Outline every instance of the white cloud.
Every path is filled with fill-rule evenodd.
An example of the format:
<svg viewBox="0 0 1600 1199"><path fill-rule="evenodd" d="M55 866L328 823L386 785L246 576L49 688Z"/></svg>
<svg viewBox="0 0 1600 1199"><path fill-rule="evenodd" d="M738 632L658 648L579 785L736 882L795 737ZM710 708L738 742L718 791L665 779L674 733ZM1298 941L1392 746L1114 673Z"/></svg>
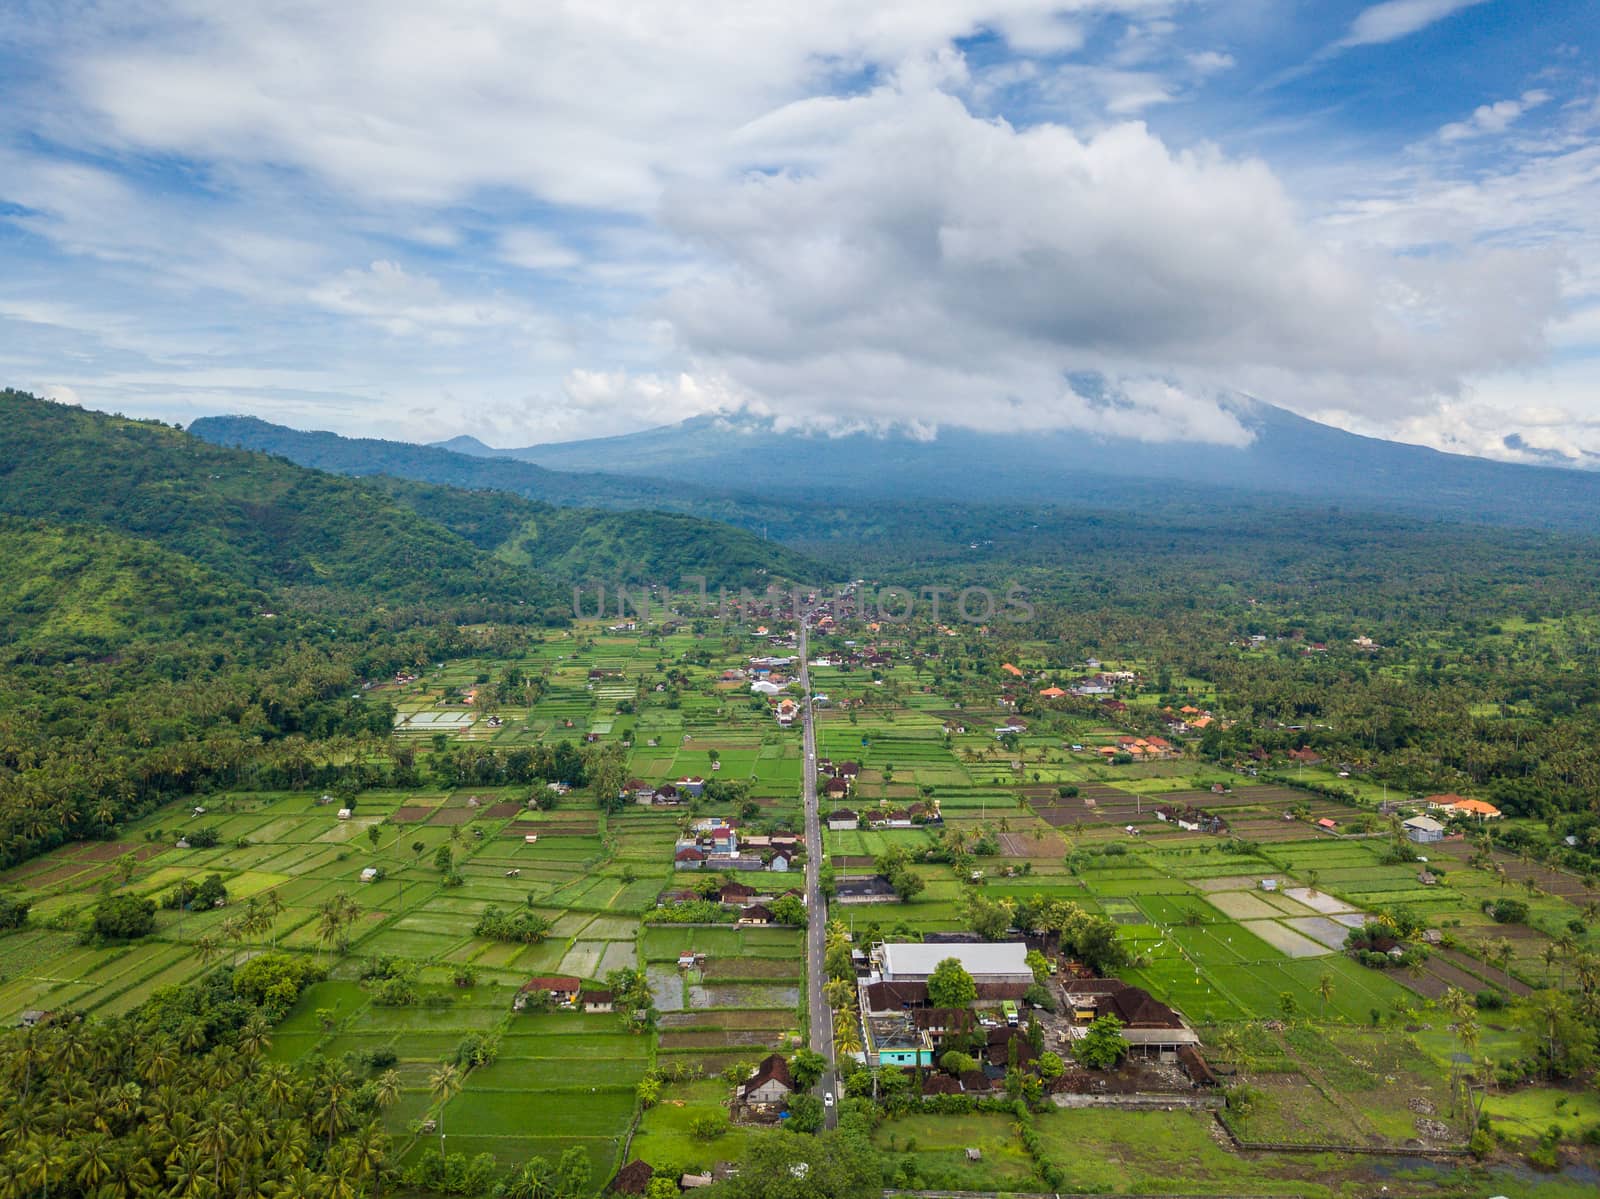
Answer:
<svg viewBox="0 0 1600 1199"><path fill-rule="evenodd" d="M1221 387L1238 386L1301 408L1332 403L1391 413L1458 390L1463 374L1529 358L1557 301L1554 264L1542 254L1460 252L1398 261L1337 247L1308 228L1264 163L1227 158L1211 148L1175 153L1139 123L1116 124L1085 140L1052 124L1022 130L976 117L944 92L890 87L811 111L812 136L834 149L805 172L749 175L730 186L687 188L668 197L666 223L724 265L671 295L665 309L691 355L780 412L1015 428L1098 425L1115 415L1088 411L1062 377L1072 370L1103 370L1133 396L1139 379L1175 382L1170 392L1142 391L1145 430L1172 416L1179 396L1194 404L1196 435L1233 435L1212 398Z"/></svg>
<svg viewBox="0 0 1600 1199"><path fill-rule="evenodd" d="M312 303L333 312L370 322L392 337L419 338L445 343L457 341L465 331L508 330L531 336L547 336L553 331L543 317L525 305L505 297L460 297L449 294L437 279L411 273L394 261L380 260L365 268L343 271L313 288L308 297Z"/></svg>
<svg viewBox="0 0 1600 1199"><path fill-rule="evenodd" d="M671 6L350 0L340 5L146 0L133 8L90 1L74 8L71 35L47 5L6 16L45 80L0 115L0 219L21 229L31 274L0 284L0 367L129 411L166 395L177 412L250 406L433 437L441 423L497 430L506 441L593 434L746 405L781 420L929 429L953 421L1006 429L1064 427L1235 444L1244 434L1223 397L1234 388L1295 408L1393 427L1446 402L1487 404L1473 386L1540 357L1552 314L1574 308L1551 332L1561 346L1593 345L1600 281L1595 113L1534 90L1481 107L1387 169L1307 193L1323 211L1303 216L1265 162L1223 154L1192 135L1216 110L1183 102L1240 83L1230 48L1253 70L1261 57L1249 12L1204 13L1184 0L835 0L706 0L690 21ZM1401 0L1367 7L1331 52L1404 38L1467 4ZM955 41L988 31L1006 44L966 62ZM1110 385L1090 395L1067 380L1074 370L1103 372ZM1527 127L1493 138L1545 103L1535 155ZM1147 115L1186 132L1165 142L1133 118Z"/></svg>
<svg viewBox="0 0 1600 1199"><path fill-rule="evenodd" d="M1439 130L1439 138L1446 142L1454 142L1480 135L1501 133L1528 111L1550 101L1550 92L1535 89L1524 92L1518 99L1507 99L1479 106L1468 120L1447 124Z"/></svg>
<svg viewBox="0 0 1600 1199"><path fill-rule="evenodd" d="M1232 55L1221 51L1208 50L1187 55L1186 60L1193 69L1204 76L1232 69L1235 65L1235 60Z"/></svg>
<svg viewBox="0 0 1600 1199"><path fill-rule="evenodd" d="M1348 33L1337 45L1347 47L1388 43L1411 35L1462 10L1485 2L1485 0L1386 0L1363 10L1354 20Z"/></svg>
<svg viewBox="0 0 1600 1199"><path fill-rule="evenodd" d="M559 239L544 231L534 228L519 228L504 231L499 238L500 258L512 264L532 271L555 271L575 267L583 261L582 256Z"/></svg>

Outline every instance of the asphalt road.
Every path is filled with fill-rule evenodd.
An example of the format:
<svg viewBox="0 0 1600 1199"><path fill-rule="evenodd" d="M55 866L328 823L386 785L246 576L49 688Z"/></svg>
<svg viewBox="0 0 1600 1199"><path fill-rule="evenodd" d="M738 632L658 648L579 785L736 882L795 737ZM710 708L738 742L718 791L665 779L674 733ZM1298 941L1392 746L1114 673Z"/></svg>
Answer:
<svg viewBox="0 0 1600 1199"><path fill-rule="evenodd" d="M811 1049L825 1057L828 1065L818 1085L818 1094L838 1093L831 1013L823 996L825 944L827 909L820 885L820 871L823 855L817 788L816 746L808 665L808 642L807 615L801 612L799 619L798 648L803 699L803 795L805 815L806 885L808 908L807 959L807 990ZM837 1124L837 1106L825 1108L825 1126L831 1128Z"/></svg>

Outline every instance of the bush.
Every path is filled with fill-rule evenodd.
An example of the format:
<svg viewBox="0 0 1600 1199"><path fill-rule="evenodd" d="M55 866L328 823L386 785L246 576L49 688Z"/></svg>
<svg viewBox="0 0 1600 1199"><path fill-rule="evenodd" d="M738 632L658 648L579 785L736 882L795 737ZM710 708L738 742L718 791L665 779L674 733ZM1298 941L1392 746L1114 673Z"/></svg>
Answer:
<svg viewBox="0 0 1600 1199"><path fill-rule="evenodd" d="M236 969L233 975L233 987L236 994L259 1006L268 1007L285 1013L306 986L325 977L327 971L308 958L280 953L267 953L255 957Z"/></svg>
<svg viewBox="0 0 1600 1199"><path fill-rule="evenodd" d="M26 923L31 904L25 900L0 897L0 931L22 928Z"/></svg>
<svg viewBox="0 0 1600 1199"><path fill-rule="evenodd" d="M1503 897L1490 901L1485 901L1482 910L1498 923L1526 923L1529 912L1529 906L1523 901L1507 897Z"/></svg>
<svg viewBox="0 0 1600 1199"><path fill-rule="evenodd" d="M508 913L491 904L482 914L474 929L476 935L498 940L534 944L541 942L547 934L550 926L550 920L527 908L516 909Z"/></svg>
<svg viewBox="0 0 1600 1199"><path fill-rule="evenodd" d="M108 940L130 940L150 935L154 931L156 906L152 900L130 895L114 895L103 898L95 908L91 927L95 936Z"/></svg>

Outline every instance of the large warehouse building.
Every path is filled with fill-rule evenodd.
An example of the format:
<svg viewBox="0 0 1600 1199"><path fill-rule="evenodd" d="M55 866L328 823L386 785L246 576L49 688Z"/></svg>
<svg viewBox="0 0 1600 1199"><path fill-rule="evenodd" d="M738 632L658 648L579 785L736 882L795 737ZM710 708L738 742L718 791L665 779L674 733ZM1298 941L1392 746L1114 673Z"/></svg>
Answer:
<svg viewBox="0 0 1600 1199"><path fill-rule="evenodd" d="M1027 946L1019 942L956 944L882 943L873 947L872 959L875 972L882 981L893 983L926 982L941 961L955 957L978 985L1011 984L1026 986L1035 980L1025 960Z"/></svg>

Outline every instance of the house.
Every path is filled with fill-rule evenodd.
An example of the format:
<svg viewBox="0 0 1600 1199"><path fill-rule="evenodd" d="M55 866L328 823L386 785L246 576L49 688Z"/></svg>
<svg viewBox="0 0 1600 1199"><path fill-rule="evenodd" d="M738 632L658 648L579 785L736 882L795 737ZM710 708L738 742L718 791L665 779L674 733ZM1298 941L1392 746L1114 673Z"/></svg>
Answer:
<svg viewBox="0 0 1600 1199"><path fill-rule="evenodd" d="M1317 765L1323 761L1321 755L1307 747L1290 750L1287 755L1290 760L1305 765Z"/></svg>
<svg viewBox="0 0 1600 1199"><path fill-rule="evenodd" d="M707 854L696 846L690 845L677 850L674 856L674 868L678 870L702 869L708 858Z"/></svg>
<svg viewBox="0 0 1600 1199"><path fill-rule="evenodd" d="M828 815L827 826L830 831L846 831L858 828L859 818L857 813L848 809L838 809Z"/></svg>
<svg viewBox="0 0 1600 1199"><path fill-rule="evenodd" d="M744 1103L759 1106L774 1106L786 1102L794 1090L786 1059L782 1055L774 1053L762 1061L753 1075L740 1086L739 1093Z"/></svg>
<svg viewBox="0 0 1600 1199"><path fill-rule="evenodd" d="M337 819L344 821L350 820L353 815L352 809L345 807L338 810L337 815Z"/></svg>
<svg viewBox="0 0 1600 1199"><path fill-rule="evenodd" d="M607 1187L607 1191L614 1194L645 1195L655 1172L652 1166L636 1158L620 1169Z"/></svg>
<svg viewBox="0 0 1600 1199"><path fill-rule="evenodd" d="M1448 816L1474 816L1480 819L1496 819L1500 814L1500 809L1479 799L1469 799L1463 795L1454 795L1447 792L1443 795L1431 795L1422 801L1430 812L1441 812ZM1495 816L1488 816L1486 812L1493 812Z"/></svg>
<svg viewBox="0 0 1600 1199"><path fill-rule="evenodd" d="M1332 831L1336 829L1337 823L1333 819L1324 817L1316 821L1316 827L1325 831Z"/></svg>
<svg viewBox="0 0 1600 1199"><path fill-rule="evenodd" d="M773 913L763 905L756 904L743 908L740 912L736 922L740 926L765 926L773 923L774 919Z"/></svg>
<svg viewBox="0 0 1600 1199"><path fill-rule="evenodd" d="M1024 959L1028 948L1022 941L1011 942L954 944L902 943L885 943L872 947L872 961L882 979L891 982L926 982L940 962L948 958L956 958L976 983L1007 983L1025 986L1034 983L1034 975Z"/></svg>
<svg viewBox="0 0 1600 1199"><path fill-rule="evenodd" d="M696 776L680 778L676 785L678 790L697 798L702 795L705 783L703 778Z"/></svg>
<svg viewBox="0 0 1600 1199"><path fill-rule="evenodd" d="M513 1010L523 1010L530 998L540 992L548 993L554 1003L562 1006L571 1007L576 1003L582 987L581 981L577 978L564 976L538 976L530 979L520 987L513 1001Z"/></svg>
<svg viewBox="0 0 1600 1199"><path fill-rule="evenodd" d="M842 799L849 795L850 785L847 779L841 778L831 778L824 784L823 791L825 796L830 799Z"/></svg>
<svg viewBox="0 0 1600 1199"><path fill-rule="evenodd" d="M22 1012L19 1019L19 1027L31 1028L47 1022L53 1014L50 1010L30 1009Z"/></svg>
<svg viewBox="0 0 1600 1199"><path fill-rule="evenodd" d="M723 885L718 894L720 902L725 905L741 906L752 901L756 894L755 888L736 882L731 882Z"/></svg>
<svg viewBox="0 0 1600 1199"><path fill-rule="evenodd" d="M787 847L781 847L774 850L767 869L774 872L787 872L790 868L792 858L794 854L793 850Z"/></svg>
<svg viewBox="0 0 1600 1199"><path fill-rule="evenodd" d="M1278 883L1276 879L1268 878L1260 881L1260 889L1267 892L1274 892L1278 890Z"/></svg>
<svg viewBox="0 0 1600 1199"><path fill-rule="evenodd" d="M899 901L899 896L887 879L877 875L861 877L843 877L836 880L834 902L843 904L887 903Z"/></svg>
<svg viewBox="0 0 1600 1199"><path fill-rule="evenodd" d="M379 876L379 868L370 866L363 869L360 874L360 881L364 883L370 883L376 881Z"/></svg>
<svg viewBox="0 0 1600 1199"><path fill-rule="evenodd" d="M1013 677L1020 678L1024 677L1024 672L1012 663L1007 662L1002 664L1001 671L1006 674Z"/></svg>
<svg viewBox="0 0 1600 1199"><path fill-rule="evenodd" d="M682 803L682 798L677 787L669 782L654 789L652 803L656 806L677 806Z"/></svg>
<svg viewBox="0 0 1600 1199"><path fill-rule="evenodd" d="M1049 699L1058 699L1068 695L1066 691L1058 687L1052 686L1039 692L1039 696Z"/></svg>
<svg viewBox="0 0 1600 1199"><path fill-rule="evenodd" d="M607 990L583 990L579 995L578 1002L586 1013L610 1013L614 1011L614 996L612 992Z"/></svg>
<svg viewBox="0 0 1600 1199"><path fill-rule="evenodd" d="M964 1036L970 1033L976 1025L977 1019L971 1008L919 1008L911 1013L913 1024L920 1030L928 1034L937 1050L949 1036Z"/></svg>
<svg viewBox="0 0 1600 1199"><path fill-rule="evenodd" d="M1452 794L1442 794L1428 797L1423 801L1430 811L1442 812L1452 816L1464 816L1482 821L1502 818L1502 812L1493 805L1481 800L1467 798Z"/></svg>
<svg viewBox="0 0 1600 1199"><path fill-rule="evenodd" d="M1089 979L1068 983L1068 998L1076 1019L1082 1021L1086 1015L1089 1023L1100 1015L1114 1014L1123 1025L1123 1035L1133 1053L1157 1058L1164 1062L1176 1062L1180 1051L1186 1046L1197 1046L1201 1040L1180 1014L1142 989L1114 979Z"/></svg>

